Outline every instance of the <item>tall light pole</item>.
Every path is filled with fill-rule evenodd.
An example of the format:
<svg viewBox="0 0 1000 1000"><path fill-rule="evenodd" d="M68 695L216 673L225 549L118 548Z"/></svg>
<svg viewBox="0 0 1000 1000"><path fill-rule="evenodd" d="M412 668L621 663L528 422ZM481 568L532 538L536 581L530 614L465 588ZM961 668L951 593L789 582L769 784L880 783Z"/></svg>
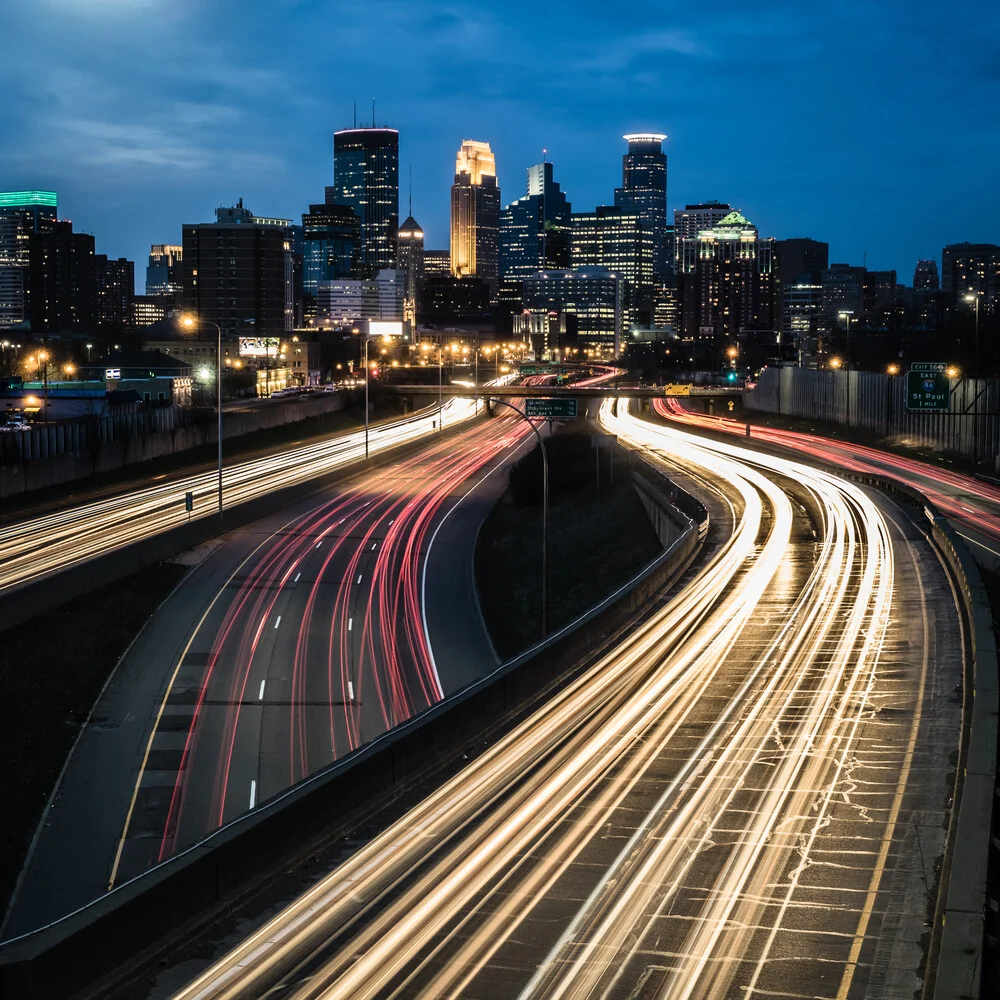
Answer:
<svg viewBox="0 0 1000 1000"><path fill-rule="evenodd" d="M979 335L979 297L978 293L970 293L965 294L963 297L966 302L975 304L975 368L977 375L979 372L979 351L978 347Z"/></svg>
<svg viewBox="0 0 1000 1000"><path fill-rule="evenodd" d="M188 315L181 318L182 325L190 329L196 329L201 324L206 324L214 327L217 332L217 361L216 370L217 392L217 424L218 512L221 523L223 515L223 453L222 420L222 387L221 383L222 369L222 333L220 325L193 315Z"/></svg>
<svg viewBox="0 0 1000 1000"><path fill-rule="evenodd" d="M850 427L852 420L851 364L850 341L850 326L853 315L853 310L843 310L838 313L839 318L845 320L846 326L846 338L845 365L847 372L847 422Z"/></svg>

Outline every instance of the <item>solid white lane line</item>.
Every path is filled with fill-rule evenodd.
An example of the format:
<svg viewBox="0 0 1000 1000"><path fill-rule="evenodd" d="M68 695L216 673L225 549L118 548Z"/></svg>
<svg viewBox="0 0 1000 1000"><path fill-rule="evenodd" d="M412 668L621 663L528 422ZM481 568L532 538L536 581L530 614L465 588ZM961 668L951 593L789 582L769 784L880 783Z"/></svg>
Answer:
<svg viewBox="0 0 1000 1000"><path fill-rule="evenodd" d="M349 700L354 701L354 694L353 683L349 679L348 686Z"/></svg>
<svg viewBox="0 0 1000 1000"><path fill-rule="evenodd" d="M256 780L251 780L249 807L251 810L255 808L256 798L256 793L257 785Z"/></svg>
<svg viewBox="0 0 1000 1000"><path fill-rule="evenodd" d="M282 615L279 615L275 623L275 629L277 629L280 625Z"/></svg>
<svg viewBox="0 0 1000 1000"><path fill-rule="evenodd" d="M263 700L264 693L266 681L266 679L261 681L259 691L258 700Z"/></svg>
<svg viewBox="0 0 1000 1000"><path fill-rule="evenodd" d="M348 625L348 631L352 630L353 622L353 618L349 616Z"/></svg>
<svg viewBox="0 0 1000 1000"><path fill-rule="evenodd" d="M295 577L294 578L293 583L297 583L299 580L301 576L301 571L297 572Z"/></svg>

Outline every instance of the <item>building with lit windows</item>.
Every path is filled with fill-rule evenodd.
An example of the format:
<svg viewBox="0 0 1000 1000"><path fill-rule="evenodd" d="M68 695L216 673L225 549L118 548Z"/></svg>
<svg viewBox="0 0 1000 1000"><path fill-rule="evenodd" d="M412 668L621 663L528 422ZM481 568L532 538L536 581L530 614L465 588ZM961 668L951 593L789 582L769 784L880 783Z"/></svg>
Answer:
<svg viewBox="0 0 1000 1000"><path fill-rule="evenodd" d="M333 204L313 204L308 213L302 214L303 254L303 271L302 282L305 317L316 316L316 299L319 283L344 278L359 277L361 256L360 224L357 216L349 206Z"/></svg>
<svg viewBox="0 0 1000 1000"><path fill-rule="evenodd" d="M94 310L96 326L109 333L120 333L132 327L135 321L134 298L134 262L125 258L110 259L105 254L95 254L93 264L94 286Z"/></svg>
<svg viewBox="0 0 1000 1000"><path fill-rule="evenodd" d="M584 267L557 271L543 271L524 279L524 302L522 315L515 317L515 334L538 331L537 317L554 317L556 321L543 324L543 329L550 331L549 340L543 345L534 344L536 353L541 345L551 358L558 349L564 357L567 350L597 349L605 356L618 356L627 323L627 311L623 307L623 277L605 267ZM552 331L558 331L559 339L554 341Z"/></svg>
<svg viewBox="0 0 1000 1000"><path fill-rule="evenodd" d="M822 273L821 282L823 288L824 322L828 329L834 329L840 313L848 313L854 318L853 322L860 322L864 311L864 302L865 268L844 263L834 263Z"/></svg>
<svg viewBox="0 0 1000 1000"><path fill-rule="evenodd" d="M913 279L913 290L919 292L937 292L940 288L939 272L936 260L918 260L915 269Z"/></svg>
<svg viewBox="0 0 1000 1000"><path fill-rule="evenodd" d="M668 136L658 133L636 133L623 136L628 145L628 151L623 155L622 170L622 187L615 189L615 205L625 213L637 216L643 226L651 235L654 274L659 277L669 273L671 268L668 240L666 205L667 189L667 158L662 149L662 143Z"/></svg>
<svg viewBox="0 0 1000 1000"><path fill-rule="evenodd" d="M294 326L291 220L257 217L244 207L241 198L235 207L216 209L216 222L183 225L183 309L205 321L218 324L227 338L245 335L250 325L257 336L281 336Z"/></svg>
<svg viewBox="0 0 1000 1000"><path fill-rule="evenodd" d="M637 214L630 213L617 206L599 206L592 212L573 213L570 237L570 263L573 268L592 267L604 268L615 272L627 281L632 289L651 286L654 279L655 245L652 233Z"/></svg>
<svg viewBox="0 0 1000 1000"><path fill-rule="evenodd" d="M807 274L802 274L789 283L782 286L781 342L794 352L799 367L816 368L820 366L824 335L822 285Z"/></svg>
<svg viewBox="0 0 1000 1000"><path fill-rule="evenodd" d="M26 324L29 318L28 294L29 236L51 229L57 218L57 196L55 192L41 191L18 191L14 192L0 192L0 330Z"/></svg>
<svg viewBox="0 0 1000 1000"><path fill-rule="evenodd" d="M673 228L675 269L678 274L682 273L684 265L682 254L685 240L695 239L700 231L711 229L732 211L730 204L712 200L703 203L689 204L682 210L674 210L674 224Z"/></svg>
<svg viewBox="0 0 1000 1000"><path fill-rule="evenodd" d="M355 279L339 279L320 282L317 289L317 302L315 325L335 327L371 319L398 320L403 319L405 274L397 269L382 269L373 278Z"/></svg>
<svg viewBox="0 0 1000 1000"><path fill-rule="evenodd" d="M956 303L966 294L978 294L983 307L994 308L1000 289L1000 246L989 244L979 244L961 243L943 247L941 284L942 290L950 295Z"/></svg>
<svg viewBox="0 0 1000 1000"><path fill-rule="evenodd" d="M541 270L552 269L565 269L569 267L569 235L572 222L572 208L567 198L553 178L553 163L544 162L527 168L527 194L509 204L500 214L499 251L499 275L502 282L519 281Z"/></svg>
<svg viewBox="0 0 1000 1000"><path fill-rule="evenodd" d="M498 278L498 239L500 204L500 192L497 182L495 160L488 142L465 140L457 154L454 181L451 192L450 259L451 272L456 278L476 277L487 282L493 291Z"/></svg>
<svg viewBox="0 0 1000 1000"><path fill-rule="evenodd" d="M94 268L95 246L93 234L74 233L72 223L66 220L47 222L44 229L30 234L28 240L29 254L27 292L28 318L32 332L46 333L90 330L95 322L95 289Z"/></svg>
<svg viewBox="0 0 1000 1000"><path fill-rule="evenodd" d="M696 367L715 367L723 363L725 350L731 345L755 345L768 339L764 336L750 337L752 333L774 337L776 322L776 278L774 266L774 239L760 239L758 229L737 211L731 211L714 225L680 241L681 323L683 337L693 343L693 362Z"/></svg>
<svg viewBox="0 0 1000 1000"><path fill-rule="evenodd" d="M360 277L373 277L380 269L395 268L397 263L396 238L398 228L398 130L376 127L362 127L338 131L334 135L334 184L327 189L327 202L352 208L359 221L360 233Z"/></svg>
<svg viewBox="0 0 1000 1000"><path fill-rule="evenodd" d="M400 227L397 239L399 267L404 276L403 295L403 317L415 330L417 308L424 281L424 232L411 213Z"/></svg>
<svg viewBox="0 0 1000 1000"><path fill-rule="evenodd" d="M145 286L146 296L157 296L179 300L183 289L182 262L183 251L181 246L171 245L151 245L146 271Z"/></svg>

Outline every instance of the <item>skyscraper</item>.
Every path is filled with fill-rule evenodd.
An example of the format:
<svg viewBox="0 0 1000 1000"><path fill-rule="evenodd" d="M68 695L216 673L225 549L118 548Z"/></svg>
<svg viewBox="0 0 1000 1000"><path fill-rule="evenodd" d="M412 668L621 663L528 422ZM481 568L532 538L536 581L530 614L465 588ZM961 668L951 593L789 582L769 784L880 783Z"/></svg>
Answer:
<svg viewBox="0 0 1000 1000"><path fill-rule="evenodd" d="M450 260L452 274L456 277L474 276L486 280L494 291L498 276L498 238L500 203L500 191L497 185L495 158L487 142L465 140L457 154L454 183L451 189L451 219Z"/></svg>
<svg viewBox="0 0 1000 1000"><path fill-rule="evenodd" d="M637 214L615 206L598 206L594 211L573 213L570 240L570 262L573 268L596 267L610 269L626 281L631 290L650 286L654 280L655 252L653 234Z"/></svg>
<svg viewBox="0 0 1000 1000"><path fill-rule="evenodd" d="M360 224L356 213L346 205L330 204L313 204L308 213L302 214L303 245L303 292L305 317L316 316L316 299L319 282L356 277L360 272L361 247Z"/></svg>
<svg viewBox="0 0 1000 1000"><path fill-rule="evenodd" d="M983 306L992 307L1000 291L1000 246L989 244L977 244L963 243L944 246L942 253L942 290L952 296L955 301L959 301L961 296L968 294L979 294Z"/></svg>
<svg viewBox="0 0 1000 1000"><path fill-rule="evenodd" d="M55 192L39 191L18 191L14 192L0 192L0 328L7 328L27 322L29 315L27 284L29 260L29 238L31 234L49 231L57 219L57 196Z"/></svg>
<svg viewBox="0 0 1000 1000"><path fill-rule="evenodd" d="M134 262L125 258L110 259L105 254L95 254L93 267L94 287L94 313L96 325L109 332L121 332L131 327L135 323L134 282Z"/></svg>
<svg viewBox="0 0 1000 1000"><path fill-rule="evenodd" d="M622 174L622 187L615 189L615 205L630 214L637 215L641 222L651 233L653 246L653 270L657 277L670 272L671 264L668 251L666 209L667 175L667 158L662 149L662 143L668 136L657 133L637 133L623 136L628 145L628 151L623 155Z"/></svg>
<svg viewBox="0 0 1000 1000"><path fill-rule="evenodd" d="M72 222L63 220L48 223L45 229L29 236L28 299L28 312L32 331L45 333L90 329L95 319L94 236L83 233L73 233Z"/></svg>
<svg viewBox="0 0 1000 1000"><path fill-rule="evenodd" d="M179 298L182 288L181 264L183 255L181 246L171 245L151 245L146 272L145 286L146 294L159 296Z"/></svg>
<svg viewBox="0 0 1000 1000"><path fill-rule="evenodd" d="M235 207L217 209L215 223L183 225L183 307L220 326L228 336L251 335L277 337L291 330L293 325L291 221L256 217L244 207L241 198Z"/></svg>
<svg viewBox="0 0 1000 1000"><path fill-rule="evenodd" d="M421 291L424 278L424 232L411 214L407 218L400 228L398 235L398 247L399 267L404 276L403 309L403 318L411 324L411 329L415 328L417 304Z"/></svg>
<svg viewBox="0 0 1000 1000"><path fill-rule="evenodd" d="M936 260L918 260L915 268L913 280L913 290L918 291L938 291L940 287L939 273Z"/></svg>
<svg viewBox="0 0 1000 1000"><path fill-rule="evenodd" d="M732 210L730 204L712 200L706 202L686 205L684 210L674 210L674 243L675 269L679 275L683 270L684 264L682 257L684 241L696 238L699 232L710 229L727 216Z"/></svg>
<svg viewBox="0 0 1000 1000"><path fill-rule="evenodd" d="M361 242L360 269L363 277L372 277L381 269L396 267L396 236L398 228L398 131L390 128L362 127L338 131L334 135L334 183L327 191L327 201L351 207L359 221Z"/></svg>
<svg viewBox="0 0 1000 1000"><path fill-rule="evenodd" d="M571 204L557 182L553 181L553 163L544 162L528 168L526 195L512 202L500 214L499 253L499 276L503 282L521 280L542 269L566 269L569 265L569 232L572 220Z"/></svg>

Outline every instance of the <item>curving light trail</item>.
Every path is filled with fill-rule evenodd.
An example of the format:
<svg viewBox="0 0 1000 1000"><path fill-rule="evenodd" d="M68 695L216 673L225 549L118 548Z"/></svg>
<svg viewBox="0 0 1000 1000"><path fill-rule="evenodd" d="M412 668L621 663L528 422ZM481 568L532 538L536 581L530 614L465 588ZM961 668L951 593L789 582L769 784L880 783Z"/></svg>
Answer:
<svg viewBox="0 0 1000 1000"><path fill-rule="evenodd" d="M528 998L641 996L662 998L776 995L771 957L799 899L801 873L814 865L834 808L848 799L847 772L855 766L861 721L878 673L894 592L893 549L884 515L864 491L824 472L636 419L605 402L600 415L606 428L637 449L725 481L740 512L732 535L690 583L574 682L176 996L184 1000L274 996L318 998L513 996ZM851 928L830 943L840 993L846 997L869 915L845 906L836 919ZM798 515L788 493L790 480L818 513L811 560L795 571L790 560ZM532 959L517 988L505 994L494 984L498 969L511 976L529 949ZM877 839L888 844L899 809L879 821ZM900 751L898 789L908 781L908 763ZM882 869L872 862L871 884L877 888ZM920 718L919 701L909 726L914 735Z"/></svg>

